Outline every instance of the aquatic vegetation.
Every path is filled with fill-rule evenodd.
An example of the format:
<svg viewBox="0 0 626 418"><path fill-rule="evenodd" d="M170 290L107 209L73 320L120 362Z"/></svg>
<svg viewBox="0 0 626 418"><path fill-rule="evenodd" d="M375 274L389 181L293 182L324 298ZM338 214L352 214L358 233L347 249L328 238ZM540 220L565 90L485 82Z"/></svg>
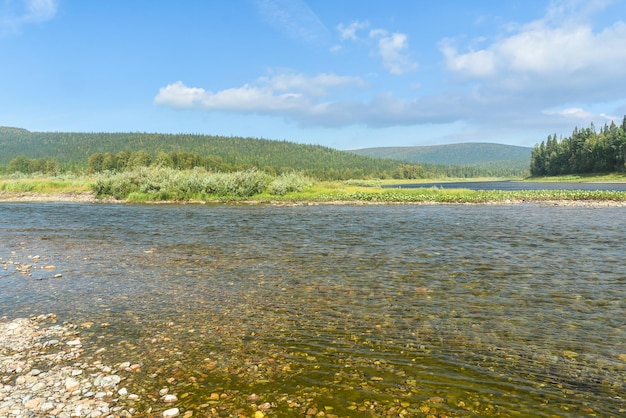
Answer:
<svg viewBox="0 0 626 418"><path fill-rule="evenodd" d="M505 191L495 190L491 191L459 189L417 188L415 189L363 189L352 191L332 191L320 193L316 196L311 196L311 200L322 201L369 202L382 203L483 203L496 202L549 201L557 200L572 201L626 201L626 193L614 191L551 190L536 190Z"/></svg>

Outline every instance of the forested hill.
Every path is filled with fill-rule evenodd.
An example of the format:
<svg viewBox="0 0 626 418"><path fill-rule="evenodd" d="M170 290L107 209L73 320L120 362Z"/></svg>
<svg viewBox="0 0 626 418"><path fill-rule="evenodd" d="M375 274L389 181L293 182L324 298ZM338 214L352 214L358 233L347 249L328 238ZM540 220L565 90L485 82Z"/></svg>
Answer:
<svg viewBox="0 0 626 418"><path fill-rule="evenodd" d="M357 154L381 158L387 158L422 163L448 165L476 165L492 163L508 163L516 165L522 164L526 170L529 166L531 153L531 148L526 147L489 143L459 143L453 144L430 146L392 147L367 148L351 151Z"/></svg>
<svg viewBox="0 0 626 418"><path fill-rule="evenodd" d="M95 155L114 160L121 154L135 153L135 157L140 156L142 160L154 163L160 153L192 160L202 160L202 166L222 171L231 171L256 167L271 173L279 173L296 170L301 171L321 179L382 178L406 172L405 162L367 157L322 146L301 144L284 141L250 138L186 134L128 133L31 132L22 128L0 127L0 171L10 169L17 156L22 167L30 162L42 162L37 160L53 161L52 167L59 167L60 171L79 171L87 169L89 159ZM419 173L440 176L450 175L438 167L420 167ZM461 171L452 175L473 175ZM47 164L35 164L39 167Z"/></svg>
<svg viewBox="0 0 626 418"><path fill-rule="evenodd" d="M221 171L237 170L255 167L269 172L280 173L292 170L302 171L321 179L376 178L394 177L399 178L438 177L473 177L497 174L492 169L466 166L450 166L452 159L442 165L424 162L415 165L405 160L412 156L407 153L404 161L387 157L360 155L354 152L341 151L324 146L300 144L291 142L265 139L188 134L120 133L31 132L20 128L0 127L0 170L10 168L10 162L16 158L55 160L51 167L58 166L61 171L86 170L90 157L97 155L110 161L123 154L128 158L128 153L142 153L141 159L148 153L147 164L154 164L160 154L178 154L173 157L191 158L190 154L201 157L202 165ZM528 162L520 171L528 171ZM457 159L457 163L467 163L467 160ZM469 155L468 150L456 152ZM29 161L19 161L25 164Z"/></svg>

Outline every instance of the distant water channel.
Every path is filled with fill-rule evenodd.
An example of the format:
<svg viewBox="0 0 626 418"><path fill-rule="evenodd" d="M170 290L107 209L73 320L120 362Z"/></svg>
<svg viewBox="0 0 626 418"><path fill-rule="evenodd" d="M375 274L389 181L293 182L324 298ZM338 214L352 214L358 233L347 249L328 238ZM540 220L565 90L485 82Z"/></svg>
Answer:
<svg viewBox="0 0 626 418"><path fill-rule="evenodd" d="M574 190L597 191L626 191L626 183L608 183L576 182L532 182L510 181L469 181L465 182L435 182L382 186L386 188L393 188L397 187L406 188L434 188L482 190L502 190L509 191L532 190Z"/></svg>
<svg viewBox="0 0 626 418"><path fill-rule="evenodd" d="M61 321L95 323L80 334L89 356L102 346L108 350L99 356L106 365L125 361L142 363L142 370L124 384L142 397L137 409L158 412L172 406L150 401L163 386L178 394L178 408L202 416L250 415L263 404L266 416L416 416L622 416L626 407L626 208L550 207L531 205L445 206L346 206L136 205L0 203L0 260L57 266L53 272L34 267L28 277L10 267L0 270L0 316L11 318L55 312Z"/></svg>

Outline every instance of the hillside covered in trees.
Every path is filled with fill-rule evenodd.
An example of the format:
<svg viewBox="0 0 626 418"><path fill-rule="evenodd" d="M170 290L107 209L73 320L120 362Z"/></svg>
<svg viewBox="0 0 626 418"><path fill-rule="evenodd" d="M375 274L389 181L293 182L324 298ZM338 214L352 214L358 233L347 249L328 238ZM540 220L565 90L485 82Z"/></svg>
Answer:
<svg viewBox="0 0 626 418"><path fill-rule="evenodd" d="M199 166L218 171L233 171L256 167L267 172L278 174L289 171L302 171L317 178L337 179L391 175L401 163L395 161L363 157L321 146L253 138L184 134L132 133L83 133L61 132L30 132L25 129L0 127L0 166L7 172L11 164L16 165L15 157L19 167L25 168L28 164L40 167L45 160L50 166L54 160L60 171L86 171L90 165L94 172L103 169L118 169L157 164L182 168Z"/></svg>
<svg viewBox="0 0 626 418"><path fill-rule="evenodd" d="M532 149L530 170L533 176L572 174L601 173L619 171L626 171L626 115L620 127L613 122L609 125L605 124L598 133L593 123L589 128L575 129L570 137L558 139L556 134L548 136L547 140L543 141Z"/></svg>
<svg viewBox="0 0 626 418"><path fill-rule="evenodd" d="M493 174L488 170L475 166L442 165L422 163L416 164L406 161L366 156L322 146L255 138L229 137L192 134L123 133L33 132L18 128L0 127L0 173L39 173L121 171L142 166L154 166L181 169L200 167L213 171L227 172L257 168L271 174L280 174L293 171L297 171L321 180L339 180L359 178L384 178L413 179L425 177L475 177Z"/></svg>
<svg viewBox="0 0 626 418"><path fill-rule="evenodd" d="M486 175L501 176L519 176L528 175L531 152L531 148L501 144L487 143L460 143L430 146L386 147L368 148L353 150L355 154L379 158L386 158L407 161L412 163L471 167L479 170Z"/></svg>

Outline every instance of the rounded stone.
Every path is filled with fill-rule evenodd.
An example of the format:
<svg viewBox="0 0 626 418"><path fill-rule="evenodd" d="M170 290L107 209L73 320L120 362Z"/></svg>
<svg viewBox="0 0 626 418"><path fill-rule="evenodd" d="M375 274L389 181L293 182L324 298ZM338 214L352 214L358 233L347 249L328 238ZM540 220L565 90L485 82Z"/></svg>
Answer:
<svg viewBox="0 0 626 418"><path fill-rule="evenodd" d="M178 401L178 399L176 395L170 394L168 394L162 397L163 401L167 403L173 403Z"/></svg>
<svg viewBox="0 0 626 418"><path fill-rule="evenodd" d="M178 408L173 408L163 411L163 418L174 418L179 416L180 414L180 412Z"/></svg>

